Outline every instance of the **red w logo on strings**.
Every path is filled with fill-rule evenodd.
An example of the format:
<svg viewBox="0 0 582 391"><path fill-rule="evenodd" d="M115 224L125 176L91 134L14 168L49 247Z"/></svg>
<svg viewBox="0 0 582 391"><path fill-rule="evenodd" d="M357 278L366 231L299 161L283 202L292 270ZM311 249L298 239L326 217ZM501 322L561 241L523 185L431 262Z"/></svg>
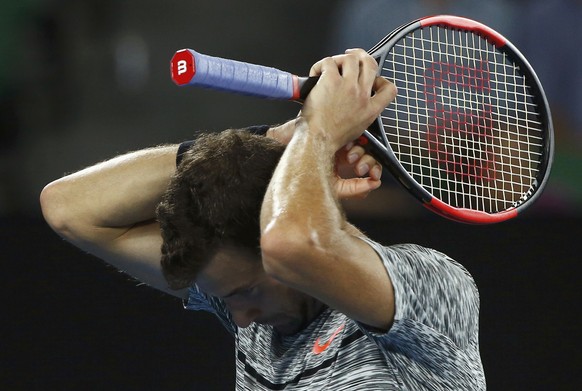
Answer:
<svg viewBox="0 0 582 391"><path fill-rule="evenodd" d="M491 105L488 100L491 94L491 80L487 61L476 61L472 66L468 66L434 61L425 71L424 80L425 99L429 113L429 128L425 136L431 156L435 157L441 169L453 176L456 181L479 183L494 180L494 157L492 141L492 130L493 126Z"/></svg>

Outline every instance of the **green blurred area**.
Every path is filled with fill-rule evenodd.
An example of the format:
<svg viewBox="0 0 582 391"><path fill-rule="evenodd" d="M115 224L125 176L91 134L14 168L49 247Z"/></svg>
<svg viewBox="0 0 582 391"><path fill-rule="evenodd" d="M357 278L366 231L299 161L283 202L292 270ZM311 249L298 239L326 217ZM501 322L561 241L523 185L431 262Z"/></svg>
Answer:
<svg viewBox="0 0 582 391"><path fill-rule="evenodd" d="M19 80L18 69L18 65L23 59L23 51L26 47L23 43L26 39L35 15L46 2L41 0L5 0L0 3L0 92L9 86L13 85Z"/></svg>

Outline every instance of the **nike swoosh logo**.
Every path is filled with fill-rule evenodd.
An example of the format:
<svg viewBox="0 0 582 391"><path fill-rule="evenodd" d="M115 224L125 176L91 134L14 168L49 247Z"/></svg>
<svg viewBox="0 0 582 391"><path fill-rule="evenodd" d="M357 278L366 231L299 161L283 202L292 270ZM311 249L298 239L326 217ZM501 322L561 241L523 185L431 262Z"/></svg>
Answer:
<svg viewBox="0 0 582 391"><path fill-rule="evenodd" d="M314 344L313 348L312 352L316 355L318 355L324 352L331 344L335 338L343 329L345 325L345 323L340 326L335 331L331 336L324 344L320 344L320 338L318 337Z"/></svg>

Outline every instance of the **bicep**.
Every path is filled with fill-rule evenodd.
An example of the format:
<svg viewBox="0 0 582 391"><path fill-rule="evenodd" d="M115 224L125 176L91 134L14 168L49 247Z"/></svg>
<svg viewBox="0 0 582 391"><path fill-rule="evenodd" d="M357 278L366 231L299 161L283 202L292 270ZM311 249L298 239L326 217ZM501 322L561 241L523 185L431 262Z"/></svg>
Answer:
<svg viewBox="0 0 582 391"><path fill-rule="evenodd" d="M102 232L94 232L91 236L91 240L86 241L81 238L69 238L75 245L103 260L117 269L124 272L151 287L180 298L187 298L187 290L174 290L170 289L164 277L160 263L162 240L158 223L154 220L135 224L127 229L103 228L95 227L94 230Z"/></svg>
<svg viewBox="0 0 582 391"><path fill-rule="evenodd" d="M314 292L322 297L328 305L339 310L355 320L378 329L388 330L393 322L395 310L394 303L394 293L391 280L380 258L373 248L362 240L353 236L347 236L343 243L333 250L333 257L337 260L329 259L326 266L330 272L329 278L323 281L313 280Z"/></svg>
<svg viewBox="0 0 582 391"><path fill-rule="evenodd" d="M294 265L286 270L275 271L275 276L283 282L316 298L333 308L345 314L355 320L378 329L388 330L393 322L395 309L393 287L389 276L379 256L367 242L347 233L335 245L322 247L313 246L305 253L298 256L295 262L284 262L283 265Z"/></svg>

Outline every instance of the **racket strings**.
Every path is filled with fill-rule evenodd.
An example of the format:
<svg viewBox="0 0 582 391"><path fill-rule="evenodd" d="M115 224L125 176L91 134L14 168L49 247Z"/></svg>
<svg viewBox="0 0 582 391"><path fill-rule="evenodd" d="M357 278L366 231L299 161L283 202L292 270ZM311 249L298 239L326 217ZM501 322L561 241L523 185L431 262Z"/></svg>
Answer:
<svg viewBox="0 0 582 391"><path fill-rule="evenodd" d="M535 186L543 153L544 140L539 110L526 79L509 57L483 38L473 33L434 26L417 30L401 39L388 54L382 66L381 74L395 83L399 91L397 98L384 112L381 118L389 145L406 171L431 194L452 206L495 213L517 206L525 200Z"/></svg>

